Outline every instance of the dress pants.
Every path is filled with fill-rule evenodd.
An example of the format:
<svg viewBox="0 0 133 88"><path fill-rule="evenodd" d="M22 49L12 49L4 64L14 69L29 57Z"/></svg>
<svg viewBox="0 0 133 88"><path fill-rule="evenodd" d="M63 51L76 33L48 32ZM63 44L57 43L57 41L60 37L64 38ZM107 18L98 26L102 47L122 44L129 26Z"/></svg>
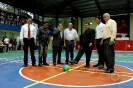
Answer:
<svg viewBox="0 0 133 88"><path fill-rule="evenodd" d="M66 63L70 62L69 61L69 52L70 54L71 62L73 60L74 56L74 40L68 41L67 39L66 42Z"/></svg>
<svg viewBox="0 0 133 88"><path fill-rule="evenodd" d="M104 61L105 63L104 58L104 49L103 45L100 45L101 39L96 39L96 44L98 56L99 57L98 62L99 65L104 65Z"/></svg>
<svg viewBox="0 0 133 88"><path fill-rule="evenodd" d="M107 69L114 69L115 60L115 56L114 49L115 44L110 45L109 42L110 42L110 38L106 38L108 39L103 40L104 50L104 56L106 64Z"/></svg>
<svg viewBox="0 0 133 88"><path fill-rule="evenodd" d="M34 52L34 46L35 46L34 42L34 38L29 38L31 39L25 38L24 39L24 48L23 46L24 52L24 65L28 65L28 47L30 47L30 51L31 57L32 65L34 65L36 61L35 59Z"/></svg>
<svg viewBox="0 0 133 88"><path fill-rule="evenodd" d="M60 63L61 63L61 57L62 45L58 46L57 48L57 46L53 46L53 63L56 63L56 57L58 53L58 58L57 62Z"/></svg>
<svg viewBox="0 0 133 88"><path fill-rule="evenodd" d="M85 53L86 57L86 66L89 66L90 64L90 60L92 52L92 47L89 47L89 43L88 46L82 46L82 44L75 59L74 60L78 62L79 62L79 61L84 53Z"/></svg>

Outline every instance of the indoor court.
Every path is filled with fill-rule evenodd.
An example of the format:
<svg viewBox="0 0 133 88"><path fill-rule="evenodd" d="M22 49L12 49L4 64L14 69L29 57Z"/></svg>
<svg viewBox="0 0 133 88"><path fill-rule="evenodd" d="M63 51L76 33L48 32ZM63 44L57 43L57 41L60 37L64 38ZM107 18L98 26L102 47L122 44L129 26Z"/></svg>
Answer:
<svg viewBox="0 0 133 88"><path fill-rule="evenodd" d="M24 68L22 68L23 62L23 52L19 51L18 52L0 53L0 64L1 68L0 69L1 73L0 78L0 88L10 88L8 87L17 88L62 88L66 87L73 88L71 87L80 88L132 88L133 76L133 58L133 52L120 51L116 51L115 64L116 62L115 68L115 72L110 74L107 74L102 71L104 70L100 70L93 67L91 66L93 65L97 62L97 54L94 50L91 58L91 65L89 68L84 68L85 62L85 56L83 56L81 62L80 60L79 64L73 65L68 65L70 66L70 70L68 72L64 72L62 66L60 65L53 66L51 62L52 58L52 51L48 51L48 55L47 59L49 64L50 62L50 66L39 67L35 67L31 66ZM65 60L65 54L63 50L62 55L62 61ZM31 61L29 56L29 66ZM38 58L37 53L36 51L36 59ZM75 49L75 54L76 56L77 52Z"/></svg>
<svg viewBox="0 0 133 88"><path fill-rule="evenodd" d="M133 0L25 0L0 0L0 88L133 88ZM69 67L70 67L68 71L64 71L63 68L64 64L60 63L62 62L67 64L67 56L71 49L70 57L74 60L70 60L72 64L79 60L81 55L84 51L87 55L84 54L78 64L71 65L69 62ZM44 53L44 47L48 51L46 60L49 64L45 63L46 51L44 56L43 61L37 59L42 56L44 55L37 52L39 51ZM61 55L61 62L59 59L57 62L58 64L55 63L56 55L57 51L59 54L63 46L63 49ZM30 44L32 56L28 51L28 67L27 62L26 54ZM88 64L85 62L89 60L90 54L91 56L90 68ZM79 49L80 41L82 41L82 46L85 46ZM35 53L36 65L34 62L34 56L33 52ZM115 67L114 64L114 50L115 52ZM80 55L78 55L78 50L81 50ZM104 63L105 59L106 59L107 67ZM73 46L74 47L74 59L73 57ZM42 66L42 64L49 65L50 66ZM97 52L99 47L99 57ZM43 47L41 43L45 43ZM34 47L35 43L38 47ZM97 59L101 58L101 62ZM68 43L63 45L63 42ZM103 43L104 47L100 45ZM73 41L77 38L76 42ZM72 29L75 32L71 32ZM36 48L35 52L33 48ZM40 61L39 66L38 64L39 60ZM95 68L94 65L98 65ZM47 29L46 31L42 29ZM67 30L64 32L65 28ZM90 53L92 49L92 54ZM75 59L76 55L78 57ZM33 57L31 61L31 56ZM102 57L107 57L103 59ZM54 49L55 51L53 55ZM109 42L108 44L107 39ZM34 66L38 65L37 67ZM47 36L44 35L47 34Z"/></svg>

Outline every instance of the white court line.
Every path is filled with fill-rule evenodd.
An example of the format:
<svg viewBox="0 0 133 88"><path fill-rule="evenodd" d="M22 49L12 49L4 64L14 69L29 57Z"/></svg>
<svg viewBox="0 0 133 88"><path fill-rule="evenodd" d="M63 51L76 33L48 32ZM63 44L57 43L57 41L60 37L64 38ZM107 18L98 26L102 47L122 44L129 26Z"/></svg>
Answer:
<svg viewBox="0 0 133 88"><path fill-rule="evenodd" d="M132 80L133 80L133 76L132 78L125 81L124 81L117 83L108 84L102 85L93 85L87 86L83 86L69 85L64 85L51 83L42 82L29 78L25 76L21 73L23 68L22 67L19 71L19 74L26 79L27 79L34 82L45 84L57 86L68 87L78 87L76 88L81 87L87 87L85 88L92 87L96 87L107 86L116 85L128 82ZM132 71L133 71L132 69L128 68L129 67L121 66L124 67ZM119 64L119 66L120 66L120 65Z"/></svg>

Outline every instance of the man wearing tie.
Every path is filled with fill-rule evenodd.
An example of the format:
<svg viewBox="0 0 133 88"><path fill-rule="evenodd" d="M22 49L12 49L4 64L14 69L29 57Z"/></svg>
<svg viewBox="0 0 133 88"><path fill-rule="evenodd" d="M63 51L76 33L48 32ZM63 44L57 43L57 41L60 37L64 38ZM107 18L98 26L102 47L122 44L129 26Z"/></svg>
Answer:
<svg viewBox="0 0 133 88"><path fill-rule="evenodd" d="M36 65L37 67L35 58L34 53L34 47L36 43L36 28L31 24L32 22L32 18L28 17L30 18L27 18L26 22L27 20L27 23L21 27L20 36L21 45L23 46L24 50L24 63L23 67L27 67L28 65L28 46L30 46L30 51L32 63L33 64L31 65L36 67Z"/></svg>
<svg viewBox="0 0 133 88"><path fill-rule="evenodd" d="M81 44L80 42L80 48L77 55L73 61L70 63L78 64L79 61L84 53L85 53L86 57L86 63L85 67L89 67L90 65L90 59L92 51L92 49L94 45L95 34L95 30L90 28L90 23L85 23L85 29L86 29L84 33L82 35L82 39L80 40Z"/></svg>
<svg viewBox="0 0 133 88"><path fill-rule="evenodd" d="M68 27L69 28L65 29L64 34L64 45L66 48L66 64L68 64L69 60L69 52L70 54L71 62L73 60L74 56L74 46L76 46L76 43L78 35L76 30L74 28L73 30L73 25L74 24L70 23L69 22ZM73 63L70 64L73 65Z"/></svg>
<svg viewBox="0 0 133 88"><path fill-rule="evenodd" d="M59 22L57 29L56 27L53 31L53 64L55 67L56 63L56 57L58 52L58 57L57 64L62 64L61 59L61 54L62 48L64 44L64 34L62 28L63 30L63 25L60 23Z"/></svg>

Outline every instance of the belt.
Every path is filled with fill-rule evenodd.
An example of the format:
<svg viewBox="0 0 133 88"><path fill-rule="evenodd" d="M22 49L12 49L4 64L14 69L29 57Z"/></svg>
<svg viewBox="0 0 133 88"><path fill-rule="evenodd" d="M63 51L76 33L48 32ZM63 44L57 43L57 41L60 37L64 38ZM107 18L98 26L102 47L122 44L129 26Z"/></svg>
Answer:
<svg viewBox="0 0 133 88"><path fill-rule="evenodd" d="M29 39L27 40L33 39L35 38L25 38L23 39Z"/></svg>
<svg viewBox="0 0 133 88"><path fill-rule="evenodd" d="M98 38L100 39L95 39L97 40L101 40L103 38Z"/></svg>
<svg viewBox="0 0 133 88"><path fill-rule="evenodd" d="M75 41L73 40L65 40L71 42L71 41Z"/></svg>
<svg viewBox="0 0 133 88"><path fill-rule="evenodd" d="M107 38L102 40L105 40L112 38L111 37Z"/></svg>

